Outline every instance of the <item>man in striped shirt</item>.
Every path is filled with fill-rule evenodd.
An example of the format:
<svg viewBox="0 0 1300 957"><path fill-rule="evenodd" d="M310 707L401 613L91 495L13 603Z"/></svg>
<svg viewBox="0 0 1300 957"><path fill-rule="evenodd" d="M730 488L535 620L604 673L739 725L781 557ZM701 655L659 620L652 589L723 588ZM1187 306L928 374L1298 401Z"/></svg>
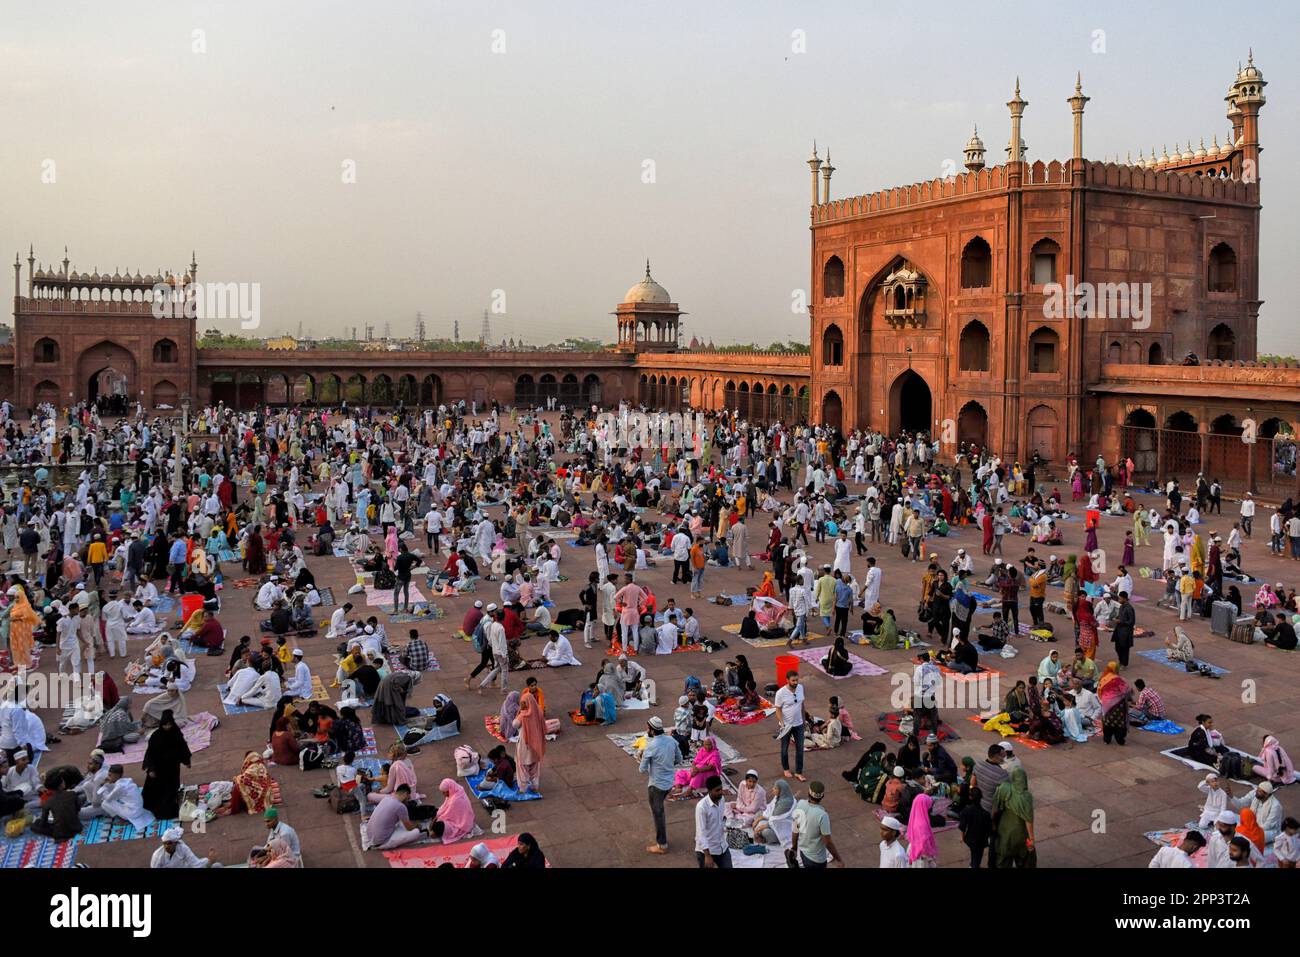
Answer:
<svg viewBox="0 0 1300 957"><path fill-rule="evenodd" d="M1134 687L1139 693L1135 706L1130 713L1130 719L1133 724L1140 725L1152 721L1161 720L1166 717L1166 711L1162 698L1153 688L1147 687L1143 679L1137 679L1134 683Z"/></svg>

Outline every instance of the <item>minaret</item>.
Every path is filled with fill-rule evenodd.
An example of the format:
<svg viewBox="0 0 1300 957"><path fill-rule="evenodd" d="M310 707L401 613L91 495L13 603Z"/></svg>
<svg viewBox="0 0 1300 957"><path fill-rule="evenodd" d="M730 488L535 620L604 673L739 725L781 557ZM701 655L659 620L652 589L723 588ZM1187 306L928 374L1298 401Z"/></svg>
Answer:
<svg viewBox="0 0 1300 957"><path fill-rule="evenodd" d="M192 249L190 268L190 283L192 284L197 281L197 264L195 251Z"/></svg>
<svg viewBox="0 0 1300 957"><path fill-rule="evenodd" d="M28 298L34 297L34 275L35 267L34 246L29 244L29 255L28 260L29 269L28 292Z"/></svg>
<svg viewBox="0 0 1300 957"><path fill-rule="evenodd" d="M1011 114L1011 137L1008 150L1009 156L1008 163L1019 164L1023 162L1025 146L1021 137L1021 121L1025 107L1027 107L1028 102L1023 100L1020 93L1019 80L1017 75L1013 99L1007 103Z"/></svg>
<svg viewBox="0 0 1300 957"><path fill-rule="evenodd" d="M1253 65L1253 51L1251 49L1245 69L1240 71L1232 87L1233 103L1240 112L1240 133L1242 140L1242 162L1253 164L1255 178L1259 176L1258 163L1262 148L1259 144L1258 117L1260 109L1266 102L1263 90L1267 83L1258 69Z"/></svg>
<svg viewBox="0 0 1300 957"><path fill-rule="evenodd" d="M1072 157L1077 160L1083 160L1083 117L1085 105L1091 98L1083 94L1081 87L1081 71L1076 75L1076 86L1073 95L1067 101L1072 108L1073 122L1073 150Z"/></svg>
<svg viewBox="0 0 1300 957"><path fill-rule="evenodd" d="M821 165L821 161L817 154L816 145L814 140L812 157L807 162L812 174L811 178L812 186L812 204L815 208L818 204L819 196L819 188L818 175Z"/></svg>
<svg viewBox="0 0 1300 957"><path fill-rule="evenodd" d="M977 126L973 126L973 132L964 149L965 165L966 169L971 172L977 172L985 167L985 147L978 135Z"/></svg>
<svg viewBox="0 0 1300 957"><path fill-rule="evenodd" d="M830 202L830 187L832 174L835 168L831 164L831 154L828 146L826 160L822 167L821 172L823 183L823 204Z"/></svg>
<svg viewBox="0 0 1300 957"><path fill-rule="evenodd" d="M62 261L63 269L62 277L66 278L69 274L69 270L70 262L66 245L65 246L65 254Z"/></svg>
<svg viewBox="0 0 1300 957"><path fill-rule="evenodd" d="M20 255L16 250L14 267L15 271L15 298L21 298L21 264Z"/></svg>

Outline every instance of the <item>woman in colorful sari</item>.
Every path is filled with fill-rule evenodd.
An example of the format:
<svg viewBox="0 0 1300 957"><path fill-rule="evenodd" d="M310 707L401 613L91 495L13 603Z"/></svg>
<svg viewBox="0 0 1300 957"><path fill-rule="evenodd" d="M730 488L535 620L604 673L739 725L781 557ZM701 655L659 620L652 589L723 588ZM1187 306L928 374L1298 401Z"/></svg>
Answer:
<svg viewBox="0 0 1300 957"><path fill-rule="evenodd" d="M1077 630L1076 646L1081 648L1086 659L1094 659L1098 645L1098 624L1093 609L1091 601L1086 595L1078 595L1074 604L1074 618Z"/></svg>
<svg viewBox="0 0 1300 957"><path fill-rule="evenodd" d="M910 809L906 832L909 842L908 855L911 868L937 868L937 849L930 818L932 799L927 793L919 793L913 801Z"/></svg>
<svg viewBox="0 0 1300 957"><path fill-rule="evenodd" d="M395 561L399 552L399 546L397 526L393 524L389 526L388 531L385 537L384 550L384 555L390 569L395 568Z"/></svg>
<svg viewBox="0 0 1300 957"><path fill-rule="evenodd" d="M28 600L25 590L17 586L11 586L7 593L13 603L8 615L9 625L9 645L12 666L16 668L32 668L33 632L34 627L41 619Z"/></svg>
<svg viewBox="0 0 1300 957"><path fill-rule="evenodd" d="M1248 807L1240 811L1239 823L1236 827L1236 834L1250 841L1261 852L1265 849L1266 837L1265 832L1258 823L1255 813Z"/></svg>
<svg viewBox="0 0 1300 957"><path fill-rule="evenodd" d="M452 844L474 835L476 828L473 805L463 786L451 778L445 778L440 782L438 790L444 795L444 801L438 808L431 830L434 835L440 837L444 844Z"/></svg>
<svg viewBox="0 0 1300 957"><path fill-rule="evenodd" d="M777 598L777 591L773 573L769 571L765 571L760 585L755 593L755 597Z"/></svg>
<svg viewBox="0 0 1300 957"><path fill-rule="evenodd" d="M1009 779L999 784L993 795L992 812L995 823L994 847L997 867L1036 867L1033 826L1034 814L1033 798L1028 788L1026 771L1019 766L1011 771Z"/></svg>
<svg viewBox="0 0 1300 957"><path fill-rule="evenodd" d="M887 609L884 614L880 629L874 636L868 636L872 647L883 650L889 650L898 648L898 626L892 609Z"/></svg>
<svg viewBox="0 0 1300 957"><path fill-rule="evenodd" d="M1104 743L1109 744L1113 737L1120 746L1125 744L1128 726L1128 707L1130 692L1128 684L1119 674L1119 663L1111 660L1107 665L1097 684L1097 692L1103 712L1102 725Z"/></svg>
<svg viewBox="0 0 1300 957"><path fill-rule="evenodd" d="M1277 739L1272 735L1266 735L1263 740L1263 747L1258 758L1259 764L1253 766L1253 771L1256 775L1264 778L1275 785L1289 785L1295 782L1297 777L1292 761Z"/></svg>
<svg viewBox="0 0 1300 957"><path fill-rule="evenodd" d="M1062 743L1065 739L1063 725L1052 704L1041 699L1030 714L1028 734L1031 739L1051 745Z"/></svg>
<svg viewBox="0 0 1300 957"><path fill-rule="evenodd" d="M692 759L690 767L675 771L674 789L679 795L684 791L698 792L703 790L705 783L710 776L721 776L722 772L721 755L714 737L710 736L705 738Z"/></svg>
<svg viewBox="0 0 1300 957"><path fill-rule="evenodd" d="M253 751L248 751L244 759L241 771L234 779L231 800L231 813L263 814L274 802L273 788L275 783L260 753Z"/></svg>
<svg viewBox="0 0 1300 957"><path fill-rule="evenodd" d="M524 694L521 699L518 713L512 724L518 731L518 740L516 746L516 760L518 787L521 791L537 793L541 766L546 750L546 737L545 720L537 700L532 694Z"/></svg>
<svg viewBox="0 0 1300 957"><path fill-rule="evenodd" d="M214 565L219 565L220 562L236 560L238 556L230 547L225 533L220 527L214 525L212 532L207 540L206 551Z"/></svg>

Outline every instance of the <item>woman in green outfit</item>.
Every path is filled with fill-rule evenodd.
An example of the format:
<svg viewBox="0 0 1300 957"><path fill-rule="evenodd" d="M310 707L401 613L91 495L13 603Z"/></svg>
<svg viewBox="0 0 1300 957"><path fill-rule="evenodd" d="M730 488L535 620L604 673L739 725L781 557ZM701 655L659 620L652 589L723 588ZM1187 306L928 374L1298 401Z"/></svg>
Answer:
<svg viewBox="0 0 1300 957"><path fill-rule="evenodd" d="M1015 768L1011 773L1009 779L998 786L994 795L992 810L995 826L994 848L998 867L1036 867L1033 826L1033 798L1028 788L1026 772L1021 768Z"/></svg>

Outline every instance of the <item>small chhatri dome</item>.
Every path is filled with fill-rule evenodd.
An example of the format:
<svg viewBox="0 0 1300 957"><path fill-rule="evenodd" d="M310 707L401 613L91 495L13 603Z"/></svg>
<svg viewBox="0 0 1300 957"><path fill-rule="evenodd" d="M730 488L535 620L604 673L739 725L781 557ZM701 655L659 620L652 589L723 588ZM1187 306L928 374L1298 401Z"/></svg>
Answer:
<svg viewBox="0 0 1300 957"><path fill-rule="evenodd" d="M645 277L638 283L631 287L625 295L624 302L629 303L670 304L672 300L667 290L651 277L649 260L647 260Z"/></svg>
<svg viewBox="0 0 1300 957"><path fill-rule="evenodd" d="M1239 70L1238 81L1258 82L1263 79L1262 74L1253 63L1253 48L1249 52L1247 64L1244 69Z"/></svg>
<svg viewBox="0 0 1300 957"><path fill-rule="evenodd" d="M982 140L978 135L977 125L975 126L971 137L968 141L965 148L966 151L976 151L983 152L985 148Z"/></svg>

